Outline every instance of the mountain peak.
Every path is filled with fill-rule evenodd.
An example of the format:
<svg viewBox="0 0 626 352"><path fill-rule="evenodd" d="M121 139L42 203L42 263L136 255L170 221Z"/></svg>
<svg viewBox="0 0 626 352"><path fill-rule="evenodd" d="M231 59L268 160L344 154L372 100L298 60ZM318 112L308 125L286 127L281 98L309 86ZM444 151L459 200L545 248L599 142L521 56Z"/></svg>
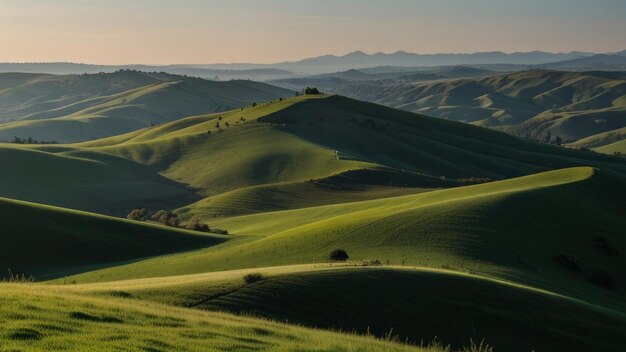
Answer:
<svg viewBox="0 0 626 352"><path fill-rule="evenodd" d="M354 51L343 56L344 57L365 57L370 56L362 51L358 50L356 51Z"/></svg>

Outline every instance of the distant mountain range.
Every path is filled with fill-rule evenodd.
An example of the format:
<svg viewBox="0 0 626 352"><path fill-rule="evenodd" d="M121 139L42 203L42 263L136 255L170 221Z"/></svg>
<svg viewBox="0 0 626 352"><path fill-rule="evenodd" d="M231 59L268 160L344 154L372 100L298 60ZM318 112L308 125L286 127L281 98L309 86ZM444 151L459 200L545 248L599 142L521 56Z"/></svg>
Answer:
<svg viewBox="0 0 626 352"><path fill-rule="evenodd" d="M93 65L70 63L0 63L0 72L19 72L65 74L112 72L122 69L134 69L144 71L152 71L195 76L204 78L235 79L243 79L266 80L318 74L380 66L421 67L465 65L495 65L517 69L523 69L535 65L552 65L553 63L564 62L562 69L593 69L585 66L585 61L580 62L574 61L594 57L590 62L595 65L623 65L621 58L626 57L625 51L601 54L586 52L553 53L539 51L507 53L497 51L491 52L463 53L419 54L400 51L393 53L380 53L368 54L361 51L356 51L342 56L329 55L307 58L297 61L266 64L244 63L163 65L159 66L141 65Z"/></svg>

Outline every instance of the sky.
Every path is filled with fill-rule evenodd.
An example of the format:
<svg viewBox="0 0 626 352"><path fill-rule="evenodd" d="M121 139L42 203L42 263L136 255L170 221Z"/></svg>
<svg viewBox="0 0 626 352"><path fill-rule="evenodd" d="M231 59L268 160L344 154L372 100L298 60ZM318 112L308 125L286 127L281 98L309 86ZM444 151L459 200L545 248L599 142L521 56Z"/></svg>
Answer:
<svg viewBox="0 0 626 352"><path fill-rule="evenodd" d="M0 62L53 62L66 61L99 64L129 64L224 63L239 62L272 63L328 54L342 55L359 49L368 53L404 51L420 53L438 53L492 51L510 52L539 50L555 52L579 51L612 52L626 49L626 0L307 0L4 0L0 0Z"/></svg>

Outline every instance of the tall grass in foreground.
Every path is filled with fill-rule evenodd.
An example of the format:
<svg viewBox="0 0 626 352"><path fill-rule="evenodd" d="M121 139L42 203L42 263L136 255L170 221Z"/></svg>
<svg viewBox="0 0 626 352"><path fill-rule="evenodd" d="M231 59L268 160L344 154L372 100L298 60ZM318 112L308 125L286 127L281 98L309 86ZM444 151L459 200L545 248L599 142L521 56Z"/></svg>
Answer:
<svg viewBox="0 0 626 352"><path fill-rule="evenodd" d="M260 319L174 307L135 299L95 296L73 293L64 288L38 285L0 284L0 344L4 350L43 351L58 350L87 351L91 352L116 350L133 351L247 351L290 352L449 352L436 345L421 347L398 343L390 336L388 340L376 339L372 337L307 328Z"/></svg>

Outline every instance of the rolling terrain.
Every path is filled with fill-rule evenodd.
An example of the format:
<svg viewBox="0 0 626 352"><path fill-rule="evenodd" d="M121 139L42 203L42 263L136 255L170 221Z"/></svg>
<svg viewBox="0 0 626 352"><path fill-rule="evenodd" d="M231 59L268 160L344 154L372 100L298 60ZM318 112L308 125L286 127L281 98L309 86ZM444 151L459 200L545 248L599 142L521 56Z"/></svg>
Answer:
<svg viewBox="0 0 626 352"><path fill-rule="evenodd" d="M197 78L159 73L148 73L133 71L120 71L107 74L78 75L0 74L0 121L7 122L0 125L0 140L9 141L15 137L26 138L30 137L38 141L72 142L96 139L123 133L197 114L214 112L238 108L256 102L271 100L283 96L291 96L292 92L266 84L249 81L214 82Z"/></svg>
<svg viewBox="0 0 626 352"><path fill-rule="evenodd" d="M583 139L600 134L607 134L614 138L620 138L619 130L625 127L626 78L623 72L566 72L543 70L531 70L519 72L497 74L486 77L440 80L429 82L394 82L387 84L382 81L364 83L352 80L350 84L326 87L329 91L405 110L456 121L460 121L504 131L521 137L543 141L590 147ZM605 138L595 138L593 148Z"/></svg>
<svg viewBox="0 0 626 352"><path fill-rule="evenodd" d="M124 298L114 293L105 298L81 295L66 289L40 285L4 284L0 285L0 318L3 324L0 333L3 348L14 350L47 351L59 349L77 351L109 351L114 350L137 351L166 351L173 350L196 351L289 351L318 352L322 351L409 352L447 352L443 347L421 348L360 336L311 329L249 317L244 317L215 312L211 313Z"/></svg>
<svg viewBox="0 0 626 352"><path fill-rule="evenodd" d="M66 275L72 272L79 272L95 268L147 257L207 247L227 240L222 236L201 234L188 231L170 229L155 225L138 223L128 220L43 205L0 198L0 217L4 224L0 239L6 244L0 248L0 267L13 273L31 276L39 280ZM2 277L6 277L6 272L2 272Z"/></svg>
<svg viewBox="0 0 626 352"><path fill-rule="evenodd" d="M211 208L217 202L227 207L238 202L252 202L249 207L264 211L278 210L274 204L288 204L293 208L355 200L412 193L435 188L457 186L524 175L559 168L588 165L622 170L624 166L619 158L579 152L523 140L499 132L395 110L338 96L307 96L275 101L224 113L194 116L122 135L79 144L57 145L5 145L0 148L8 165L1 177L0 196L114 215L124 215L134 208L173 209L197 202ZM37 170L49 170L51 177L39 183ZM251 211L243 209L231 209L239 213Z"/></svg>
<svg viewBox="0 0 626 352"><path fill-rule="evenodd" d="M115 293L131 298L211 311L216 310L265 316L281 321L297 322L308 326L368 332L381 336L391 331L413 342L437 338L461 346L467 343L467 336L481 335L498 350L521 351L552 349L555 345L570 350L586 350L598 346L609 352L621 344L624 319L619 313L591 307L581 302L540 290L501 280L487 280L481 276L441 269L400 266L368 267L337 264L316 264L237 270L189 275L118 281L61 287L80 293L106 297ZM248 285L241 279L245 274L261 272L265 279ZM601 342L593 338L600 334L604 336ZM511 332L510 326L515 326L515 332ZM587 329L579 329L586 324Z"/></svg>
<svg viewBox="0 0 626 352"><path fill-rule="evenodd" d="M80 342L93 339L99 348L219 350L382 351L450 351L440 346L427 349L413 346L436 338L456 351L482 338L497 351L620 351L626 335L625 217L626 164L623 158L535 142L493 130L332 95L308 95L256 104L218 113L200 113L118 135L71 144L0 144L0 154L7 164L0 177L0 197L0 206L5 226L0 266L47 283L3 283L0 299L14 304L0 306L0 320L6 328L0 335L8 347L45 350L51 348L88 349ZM176 210L183 222L196 218L215 228L228 230L229 235L213 235L95 214L125 215L133 208ZM346 263L327 263L330 251L341 248L350 255ZM329 329L395 340L390 342L322 330Z"/></svg>

